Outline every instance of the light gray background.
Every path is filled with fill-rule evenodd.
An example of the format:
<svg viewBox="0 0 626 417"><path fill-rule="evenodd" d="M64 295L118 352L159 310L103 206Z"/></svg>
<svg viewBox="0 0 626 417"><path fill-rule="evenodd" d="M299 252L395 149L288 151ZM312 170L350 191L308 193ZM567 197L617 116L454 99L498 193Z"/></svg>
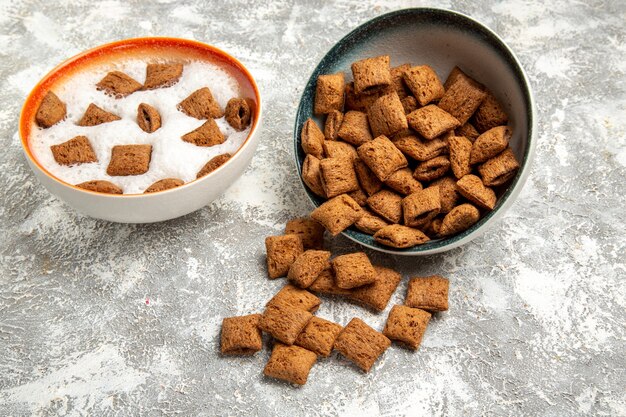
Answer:
<svg viewBox="0 0 626 417"><path fill-rule="evenodd" d="M299 389L261 377L268 350L249 358L222 358L216 353L221 317L258 311L282 283L265 278L263 237L280 233L286 219L307 214L311 207L297 178L292 159L292 126L300 93L314 66L335 42L357 25L388 10L434 3L393 1L275 2L262 5L255 1L131 2L114 0L102 2L3 1L0 5L0 409L2 415L389 415L626 415L626 283L625 277L626 73L625 1L501 1L497 2L451 1L436 4L468 13L494 29L515 50L529 74L536 93L539 121L537 159L520 199L499 224L481 238L447 254L417 259L372 255L375 262L397 268L406 276L441 273L451 278L450 311L432 320L421 349L416 354L393 346L366 376L336 356L317 362L305 387ZM26 94L43 74L63 59L104 42L143 35L169 35L196 39L219 46L241 59L256 76L268 107L258 152L246 173L220 200L185 218L154 225L121 225L92 220L75 213L42 189L26 165L16 132L19 111ZM381 330L387 313L375 314L337 300L325 300L319 315L345 324L355 314ZM336 252L360 249L340 237L331 244ZM401 302L406 286L406 278L391 303Z"/></svg>

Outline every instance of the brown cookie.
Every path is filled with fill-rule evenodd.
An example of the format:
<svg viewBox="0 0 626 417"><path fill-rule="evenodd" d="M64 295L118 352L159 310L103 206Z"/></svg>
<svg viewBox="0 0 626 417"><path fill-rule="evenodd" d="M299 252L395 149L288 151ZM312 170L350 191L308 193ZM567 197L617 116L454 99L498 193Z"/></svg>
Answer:
<svg viewBox="0 0 626 417"><path fill-rule="evenodd" d="M66 105L52 91L48 91L42 100L36 112L35 119L37 125L43 128L48 128L64 119L66 115Z"/></svg>
<svg viewBox="0 0 626 417"><path fill-rule="evenodd" d="M233 155L227 153L221 154L216 156L207 162L201 169L197 174L196 179L200 178L214 171L228 161Z"/></svg>
<svg viewBox="0 0 626 417"><path fill-rule="evenodd" d="M83 115L77 124L80 126L93 126L114 121L121 120L120 117L103 109L92 103L91 102Z"/></svg>
<svg viewBox="0 0 626 417"><path fill-rule="evenodd" d="M152 145L144 144L135 144L131 145L117 145L112 148L111 157L106 173L112 176L118 176L141 175L148 171L151 158L152 149Z"/></svg>
<svg viewBox="0 0 626 417"><path fill-rule="evenodd" d="M178 187L184 185L184 181L180 179L174 178L168 178L157 181L148 187L143 193L149 193L158 192Z"/></svg>
<svg viewBox="0 0 626 417"><path fill-rule="evenodd" d="M85 163L97 162L98 160L89 140L86 136L77 136L67 141L50 147L55 161L60 165L66 165L70 166Z"/></svg>
<svg viewBox="0 0 626 417"><path fill-rule="evenodd" d="M262 333L258 326L261 314L252 314L252 315L224 318L222 322L221 339L221 353L227 355L251 355L262 349Z"/></svg>

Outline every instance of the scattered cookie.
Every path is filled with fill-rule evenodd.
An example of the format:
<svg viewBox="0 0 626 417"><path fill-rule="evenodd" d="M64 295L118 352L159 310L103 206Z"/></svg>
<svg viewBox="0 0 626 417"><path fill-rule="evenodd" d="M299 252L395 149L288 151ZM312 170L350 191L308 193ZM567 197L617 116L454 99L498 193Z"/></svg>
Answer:
<svg viewBox="0 0 626 417"><path fill-rule="evenodd" d="M277 305L282 305L307 311L313 313L318 309L321 303L320 299L313 294L306 290L302 289L290 284L287 284L268 302L266 306Z"/></svg>
<svg viewBox="0 0 626 417"><path fill-rule="evenodd" d="M287 222L285 229L285 234L293 234L298 235L302 238L303 246L304 250L313 249L322 249L324 236L324 227L315 220L308 218L296 218Z"/></svg>
<svg viewBox="0 0 626 417"><path fill-rule="evenodd" d="M300 346L320 356L327 357L331 354L334 343L336 338L343 328L341 325L318 317L313 317L304 329L298 336L295 342L295 345Z"/></svg>
<svg viewBox="0 0 626 417"><path fill-rule="evenodd" d="M387 349L391 344L390 340L381 333L375 330L358 318L353 318L337 337L335 341L334 349L341 353L345 357L354 363L365 372L368 372L376 361Z"/></svg>
<svg viewBox="0 0 626 417"><path fill-rule="evenodd" d="M330 267L330 252L321 250L306 250L295 259L288 272L287 278L296 285L302 288L307 288L314 282L322 271Z"/></svg>
<svg viewBox="0 0 626 417"><path fill-rule="evenodd" d="M259 328L272 336L279 341L288 345L292 345L300 333L305 327L313 316L310 312L300 309L285 305L277 304L272 304L267 306L259 321Z"/></svg>
<svg viewBox="0 0 626 417"><path fill-rule="evenodd" d="M376 278L376 272L369 259L365 253L360 252L337 256L332 261L332 265L335 275L335 280L338 287L345 289L350 289L373 283Z"/></svg>
<svg viewBox="0 0 626 417"><path fill-rule="evenodd" d="M246 316L232 317L224 318L222 322L221 341L221 353L227 355L251 355L262 349L262 333L258 326L261 314L252 314Z"/></svg>
<svg viewBox="0 0 626 417"><path fill-rule="evenodd" d="M279 236L271 236L266 238L265 242L267 258L267 265L269 277L273 279L286 276L292 264L299 255L304 252L301 236L290 234Z"/></svg>
<svg viewBox="0 0 626 417"><path fill-rule="evenodd" d="M374 267L376 274L375 281L371 284L356 288L349 294L349 298L363 305L379 312L385 309L402 278L400 274L388 268L380 267Z"/></svg>
<svg viewBox="0 0 626 417"><path fill-rule="evenodd" d="M432 275L432 276L412 278L409 282L405 301L405 305L411 307L433 312L439 312L448 310L448 296L449 280L439 275Z"/></svg>
<svg viewBox="0 0 626 417"><path fill-rule="evenodd" d="M429 322L431 314L426 311L416 308L400 305L394 305L390 312L382 334L386 336L391 340L399 342L403 345L413 350L417 350L420 344Z"/></svg>
<svg viewBox="0 0 626 417"><path fill-rule="evenodd" d="M306 384L310 370L317 359L317 354L299 346L288 346L281 343L275 343L271 356L263 371L264 375L295 384L302 385Z"/></svg>
<svg viewBox="0 0 626 417"><path fill-rule="evenodd" d="M336 283L335 274L332 268L328 268L322 272L314 282L307 289L319 294L339 295L343 296L348 295L352 293L352 289L344 289L337 286Z"/></svg>

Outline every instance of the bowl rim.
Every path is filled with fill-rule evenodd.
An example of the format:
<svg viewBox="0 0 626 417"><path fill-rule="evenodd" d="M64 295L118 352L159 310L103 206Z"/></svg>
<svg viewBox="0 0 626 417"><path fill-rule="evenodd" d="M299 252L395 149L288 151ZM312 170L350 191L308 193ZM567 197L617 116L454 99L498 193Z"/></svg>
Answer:
<svg viewBox="0 0 626 417"><path fill-rule="evenodd" d="M195 40L183 38L171 37L148 36L142 37L127 38L95 46L70 57L62 61L45 74L30 91L23 104L20 113L18 131L22 148L32 167L36 167L45 175L61 185L76 191L93 195L104 198L119 199L142 198L150 199L167 193L171 193L183 190L204 182L209 179L218 171L240 156L243 149L252 143L251 139L260 126L263 110L263 105L259 88L255 79L250 72L238 59L221 49L209 44ZM165 43L173 46L178 45L198 48L225 59L244 75L252 87L256 101L256 109L253 122L249 132L245 140L226 162L210 173L174 188L148 193L116 194L105 193L83 189L61 179L49 172L32 153L26 137L25 131L30 120L26 120L27 113L27 105L33 101L44 87L46 83L61 70L82 59L87 59L93 56L97 56L98 52L105 50L110 51L132 45L142 45L147 47L159 43Z"/></svg>
<svg viewBox="0 0 626 417"><path fill-rule="evenodd" d="M537 129L536 108L532 87L527 75L520 61L513 51L504 41L501 37L483 23L463 13L449 9L428 7L416 7L397 10L380 15L361 24L344 36L330 48L314 68L302 92L296 114L294 125L294 163L300 182L308 197L315 207L319 207L316 196L310 191L302 179L299 143L300 129L303 122L303 104L305 96L314 86L318 75L330 56L336 55L341 48L360 36L361 32L374 25L386 20L403 15L415 15L433 13L460 19L463 23L471 25L473 31L477 30L486 35L486 40L494 46L506 60L508 65L516 75L517 79L521 80L520 87L528 109L526 116L527 123L526 148L518 171L511 184L500 197L495 207L470 228L456 235L447 238L437 239L405 249L386 247L376 243L377 247L360 239L360 235L369 236L357 231L347 229L340 233L351 240L370 249L394 255L415 256L430 255L450 250L467 243L487 231L511 206L521 191L529 175L535 154L536 145L535 134Z"/></svg>

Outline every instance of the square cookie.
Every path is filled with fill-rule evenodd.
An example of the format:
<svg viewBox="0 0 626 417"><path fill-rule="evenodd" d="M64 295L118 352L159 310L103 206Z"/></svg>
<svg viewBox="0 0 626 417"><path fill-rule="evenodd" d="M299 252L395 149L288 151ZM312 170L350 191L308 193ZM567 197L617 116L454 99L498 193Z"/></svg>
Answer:
<svg viewBox="0 0 626 417"><path fill-rule="evenodd" d="M336 338L342 329L342 326L336 323L317 317L313 317L309 322L305 328L300 334L296 340L295 344L311 351L320 356L328 357L332 350Z"/></svg>
<svg viewBox="0 0 626 417"><path fill-rule="evenodd" d="M307 250L296 258L294 262L291 266L288 273L288 279L296 285L302 288L307 288L314 282L322 271L330 267L330 252L322 250Z"/></svg>
<svg viewBox="0 0 626 417"><path fill-rule="evenodd" d="M461 125L459 121L447 112L435 105L432 104L418 109L407 115L407 121L411 128L412 128L425 138L431 140L439 136L448 131L455 129Z"/></svg>
<svg viewBox="0 0 626 417"><path fill-rule="evenodd" d="M251 355L262 349L262 333L258 326L259 321L261 314L252 314L252 315L224 318L222 323L221 340L221 353L227 355Z"/></svg>
<svg viewBox="0 0 626 417"><path fill-rule="evenodd" d="M360 304L377 311L383 311L386 307L390 299L400 282L402 277L399 273L391 269L375 266L376 276L374 283L354 289L350 295L350 298Z"/></svg>
<svg viewBox="0 0 626 417"><path fill-rule="evenodd" d="M97 162L97 157L93 149L89 140L86 136L77 136L69 140L60 144L51 146L51 151L56 162L60 165L75 165L85 163Z"/></svg>
<svg viewBox="0 0 626 417"><path fill-rule="evenodd" d="M416 350L419 346L430 319L431 314L423 310L401 305L394 305L390 312L384 329L383 334L392 340L397 341L411 349Z"/></svg>
<svg viewBox="0 0 626 417"><path fill-rule="evenodd" d="M374 137L384 135L390 137L408 128L407 120L403 105L395 92L393 92L377 99L372 105L368 107L367 116Z"/></svg>
<svg viewBox="0 0 626 417"><path fill-rule="evenodd" d="M384 182L390 175L399 170L408 166L408 162L406 158L394 144L385 136L379 136L371 141L367 142L359 147L357 151L360 159L372 170L379 180Z"/></svg>
<svg viewBox="0 0 626 417"><path fill-rule="evenodd" d="M291 265L300 254L304 251L301 236L291 234L290 235L274 236L267 237L265 240L268 274L271 279L282 277L287 275Z"/></svg>
<svg viewBox="0 0 626 417"><path fill-rule="evenodd" d="M288 345L292 345L300 333L305 327L313 316L309 311L280 304L270 304L265 310L259 321L259 328L272 336L276 339Z"/></svg>
<svg viewBox="0 0 626 417"><path fill-rule="evenodd" d="M391 342L386 336L370 327L364 322L357 318L353 318L350 322L341 332L338 336L335 342L334 349L353 362L361 369L365 372L369 371L375 362L386 350L390 346Z"/></svg>
<svg viewBox="0 0 626 417"><path fill-rule="evenodd" d="M444 311L448 310L448 298L449 280L439 275L434 275L425 277L417 277L413 278L409 281L407 295L405 301L405 305L412 307L434 312Z"/></svg>
<svg viewBox="0 0 626 417"><path fill-rule="evenodd" d="M313 352L298 346L288 346L281 343L276 343L272 351L270 358L263 371L264 375L299 385L304 385L307 381L310 370L316 361L317 355Z"/></svg>
<svg viewBox="0 0 626 417"><path fill-rule="evenodd" d="M327 201L318 207L311 213L311 217L325 227L334 237L349 227L363 215L364 211L356 201L346 194L342 194Z"/></svg>
<svg viewBox="0 0 626 417"><path fill-rule="evenodd" d="M315 220L308 218L296 218L287 222L285 229L285 234L294 234L300 236L305 250L312 249L322 249L323 243L324 227Z"/></svg>
<svg viewBox="0 0 626 417"><path fill-rule="evenodd" d="M112 148L111 157L109 164L106 171L108 175L115 176L142 175L148 171L151 158L152 145L134 144L132 145L117 145Z"/></svg>
<svg viewBox="0 0 626 417"><path fill-rule="evenodd" d="M365 59L352 63L351 67L354 81L354 90L357 95L365 94L369 94L388 86L392 84L392 78L390 70L390 59L389 54Z"/></svg>
<svg viewBox="0 0 626 417"><path fill-rule="evenodd" d="M335 273L337 286L344 289L350 289L373 283L376 278L376 272L369 259L365 253L361 252L337 256L332 261L332 266Z"/></svg>
<svg viewBox="0 0 626 417"><path fill-rule="evenodd" d="M267 306L274 305L281 305L304 310L312 313L316 311L321 303L321 301L318 297L306 290L293 286L295 285L287 284L267 303Z"/></svg>

